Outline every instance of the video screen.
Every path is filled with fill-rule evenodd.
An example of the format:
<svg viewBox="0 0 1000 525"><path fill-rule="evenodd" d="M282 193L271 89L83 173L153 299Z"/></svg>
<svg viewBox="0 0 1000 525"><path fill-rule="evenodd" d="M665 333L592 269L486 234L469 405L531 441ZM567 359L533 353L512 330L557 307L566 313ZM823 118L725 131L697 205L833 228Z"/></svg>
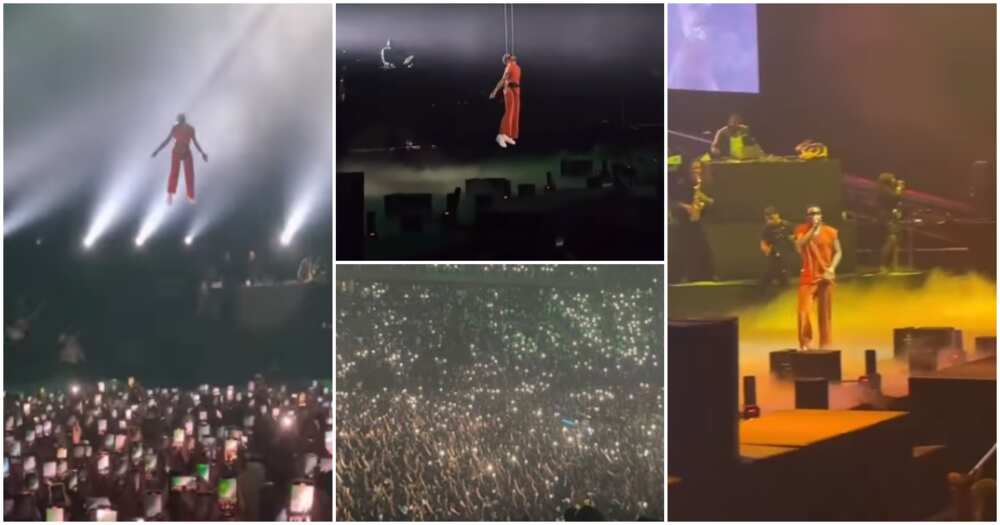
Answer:
<svg viewBox="0 0 1000 525"><path fill-rule="evenodd" d="M751 4L669 4L668 9L668 89L722 92L759 93L759 81L756 6Z"/></svg>

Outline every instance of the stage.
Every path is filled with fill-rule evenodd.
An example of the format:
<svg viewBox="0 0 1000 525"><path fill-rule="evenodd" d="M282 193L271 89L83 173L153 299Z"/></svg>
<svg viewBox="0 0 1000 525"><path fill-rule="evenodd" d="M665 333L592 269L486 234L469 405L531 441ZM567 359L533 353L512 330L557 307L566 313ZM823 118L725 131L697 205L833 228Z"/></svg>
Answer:
<svg viewBox="0 0 1000 525"><path fill-rule="evenodd" d="M904 410L777 410L758 418L742 420L738 423L736 449L729 454L720 450L682 450L671 448L670 455L710 456L679 468L671 461L668 491L670 520L736 520L740 521L779 520L878 520L883 521L916 520L936 515L949 504L945 475L954 471L966 472L995 442L996 408L996 359L993 355L910 380L914 394L896 401ZM985 464L984 477L995 477L995 458ZM690 468L700 461L704 469Z"/></svg>
<svg viewBox="0 0 1000 525"><path fill-rule="evenodd" d="M894 397L905 397L909 391L909 373L907 363L893 358L893 329L914 326L954 326L962 331L964 348L969 359L974 358L974 337L995 335L995 280L973 275L954 275L941 272L901 272L892 274L850 274L840 276L834 295L834 348L842 352L842 381L830 384L830 409L849 409L866 401L856 381L865 372L864 353L865 349L875 349L884 394ZM763 290L755 280L686 283L667 287L670 319L734 317L739 319L738 376L756 376L758 403L764 413L794 408L794 385L791 381L775 379L770 372L769 354L774 351L796 347L796 286L793 282L783 288Z"/></svg>

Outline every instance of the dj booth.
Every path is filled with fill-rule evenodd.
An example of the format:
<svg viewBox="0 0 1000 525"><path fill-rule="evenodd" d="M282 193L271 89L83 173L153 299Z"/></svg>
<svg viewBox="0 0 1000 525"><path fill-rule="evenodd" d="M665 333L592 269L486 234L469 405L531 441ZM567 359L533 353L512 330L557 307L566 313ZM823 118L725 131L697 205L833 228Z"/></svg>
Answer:
<svg viewBox="0 0 1000 525"><path fill-rule="evenodd" d="M803 218L807 206L817 205L822 208L827 222L839 218L843 209L841 183L842 175L839 160L761 160L757 161L713 161L703 164L703 191L716 201L706 212L704 219L707 223L762 222L762 209L773 205L786 219L794 222Z"/></svg>
<svg viewBox="0 0 1000 525"><path fill-rule="evenodd" d="M857 236L854 225L845 223L841 216L845 208L843 196L840 160L830 159L804 161L780 157L768 157L763 159L735 161L709 161L703 165L702 191L715 201L705 209L702 218L703 225L714 260L717 277L722 280L756 278L764 273L767 261L758 247L763 227L763 209L773 205L787 222L798 224L804 221L806 207L813 205L821 206L826 223L838 229L844 253L838 272L853 270L854 264L854 251ZM798 275L799 258L794 253L786 259L790 281ZM679 253L686 248L671 243L672 253Z"/></svg>

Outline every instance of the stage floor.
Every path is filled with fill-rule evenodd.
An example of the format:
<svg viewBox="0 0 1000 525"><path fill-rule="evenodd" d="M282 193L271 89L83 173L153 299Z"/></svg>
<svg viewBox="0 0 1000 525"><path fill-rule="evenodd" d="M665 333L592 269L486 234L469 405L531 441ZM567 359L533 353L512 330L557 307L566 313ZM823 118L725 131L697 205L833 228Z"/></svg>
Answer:
<svg viewBox="0 0 1000 525"><path fill-rule="evenodd" d="M848 409L863 403L862 392L854 381L864 373L864 350L876 348L879 372L882 376L884 394L894 397L907 396L909 373L907 363L893 360L893 328L914 326L952 326L962 330L967 359L973 359L974 337L995 335L996 309L996 281L973 275L954 275L934 272L873 275L842 276L834 295L834 349L842 350L842 376L845 382L830 384L830 409ZM756 376L758 403L764 414L794 408L794 382L777 380L769 374L769 352L796 347L796 289L794 284L765 296L751 280L673 285L668 288L669 318L737 316L740 324L739 374Z"/></svg>

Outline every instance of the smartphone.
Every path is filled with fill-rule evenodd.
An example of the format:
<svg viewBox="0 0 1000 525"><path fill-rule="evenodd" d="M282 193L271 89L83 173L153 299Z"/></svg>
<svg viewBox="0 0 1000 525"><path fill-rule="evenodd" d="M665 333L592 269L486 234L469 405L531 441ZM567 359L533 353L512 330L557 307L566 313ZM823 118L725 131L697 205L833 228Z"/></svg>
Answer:
<svg viewBox="0 0 1000 525"><path fill-rule="evenodd" d="M202 438L206 437L211 435L211 427L207 423L203 423L199 425L198 432L198 436Z"/></svg>
<svg viewBox="0 0 1000 525"><path fill-rule="evenodd" d="M224 447L224 458L227 462L236 460L238 452L238 446L239 442L235 439L226 439Z"/></svg>
<svg viewBox="0 0 1000 525"><path fill-rule="evenodd" d="M31 412L31 404L29 403L24 403L23 406L23 414L26 416L30 416Z"/></svg>
<svg viewBox="0 0 1000 525"><path fill-rule="evenodd" d="M186 435L193 435L194 431L194 422L190 420L186 420L184 424L184 430Z"/></svg>
<svg viewBox="0 0 1000 525"><path fill-rule="evenodd" d="M10 447L10 456L15 457L19 457L21 454L21 442L17 440L12 440Z"/></svg>
<svg viewBox="0 0 1000 525"><path fill-rule="evenodd" d="M184 429L179 428L174 430L173 437L173 446L178 447L182 447L185 439L185 433Z"/></svg>
<svg viewBox="0 0 1000 525"><path fill-rule="evenodd" d="M191 476L175 476L171 478L171 490L193 490L195 487L195 478Z"/></svg>
<svg viewBox="0 0 1000 525"><path fill-rule="evenodd" d="M53 506L46 509L45 520L47 522L61 522L65 521L64 507L57 507Z"/></svg>
<svg viewBox="0 0 1000 525"><path fill-rule="evenodd" d="M99 434L103 434L108 431L107 430L107 423L108 423L106 419L100 419L97 423L98 432Z"/></svg>
<svg viewBox="0 0 1000 525"><path fill-rule="evenodd" d="M318 458L317 454L313 453L308 453L303 456L303 470L304 468L303 476L311 477L316 468L318 464Z"/></svg>
<svg viewBox="0 0 1000 525"><path fill-rule="evenodd" d="M149 454L145 456L145 471L150 472L156 470L158 461L158 456L154 454Z"/></svg>
<svg viewBox="0 0 1000 525"><path fill-rule="evenodd" d="M102 380L100 383L99 381L97 385L98 387L98 392L103 393L105 392L105 384Z"/></svg>
<svg viewBox="0 0 1000 525"><path fill-rule="evenodd" d="M68 455L68 451L66 447L61 447L57 449L56 458L59 459L67 459Z"/></svg>
<svg viewBox="0 0 1000 525"><path fill-rule="evenodd" d="M36 460L34 456L26 456L23 461L23 472L34 472L36 468Z"/></svg>
<svg viewBox="0 0 1000 525"><path fill-rule="evenodd" d="M334 433L331 429L325 432L325 440L326 450L332 455L334 452Z"/></svg>
<svg viewBox="0 0 1000 525"><path fill-rule="evenodd" d="M118 423L118 429L121 430L126 430L127 428L127 421L123 420L119 420Z"/></svg>
<svg viewBox="0 0 1000 525"><path fill-rule="evenodd" d="M210 474L210 468L209 464L205 463L200 463L195 466L196 475L208 483Z"/></svg>
<svg viewBox="0 0 1000 525"><path fill-rule="evenodd" d="M97 466L99 474L107 474L110 470L110 456L106 453L102 453L98 458Z"/></svg>
<svg viewBox="0 0 1000 525"><path fill-rule="evenodd" d="M117 521L117 511L110 509L96 509L96 521L101 522L113 522Z"/></svg>
<svg viewBox="0 0 1000 525"><path fill-rule="evenodd" d="M137 462L142 459L143 453L143 448L142 443L137 443L132 446L131 451L131 457L132 461Z"/></svg>
<svg viewBox="0 0 1000 525"><path fill-rule="evenodd" d="M289 509L289 514L310 514L313 505L314 487L312 484L298 482L300 483L293 483L291 487L291 493Z"/></svg>
<svg viewBox="0 0 1000 525"><path fill-rule="evenodd" d="M62 483L52 483L50 486L50 501L52 506L60 507L64 507L68 506L68 500L66 492L66 486Z"/></svg>
<svg viewBox="0 0 1000 525"><path fill-rule="evenodd" d="M57 465L55 461L47 461L43 464L42 477L46 480L50 480L56 477L56 473Z"/></svg>
<svg viewBox="0 0 1000 525"><path fill-rule="evenodd" d="M163 511L163 494L159 491L147 491L144 495L143 501L144 509L144 518L153 518L159 516Z"/></svg>
<svg viewBox="0 0 1000 525"><path fill-rule="evenodd" d="M237 482L236 478L224 478L219 481L217 489L218 493L217 493L220 503L229 504L235 504L237 496Z"/></svg>
<svg viewBox="0 0 1000 525"><path fill-rule="evenodd" d="M58 477L62 477L66 474L69 469L67 460L59 460L57 464L57 469L56 474Z"/></svg>

